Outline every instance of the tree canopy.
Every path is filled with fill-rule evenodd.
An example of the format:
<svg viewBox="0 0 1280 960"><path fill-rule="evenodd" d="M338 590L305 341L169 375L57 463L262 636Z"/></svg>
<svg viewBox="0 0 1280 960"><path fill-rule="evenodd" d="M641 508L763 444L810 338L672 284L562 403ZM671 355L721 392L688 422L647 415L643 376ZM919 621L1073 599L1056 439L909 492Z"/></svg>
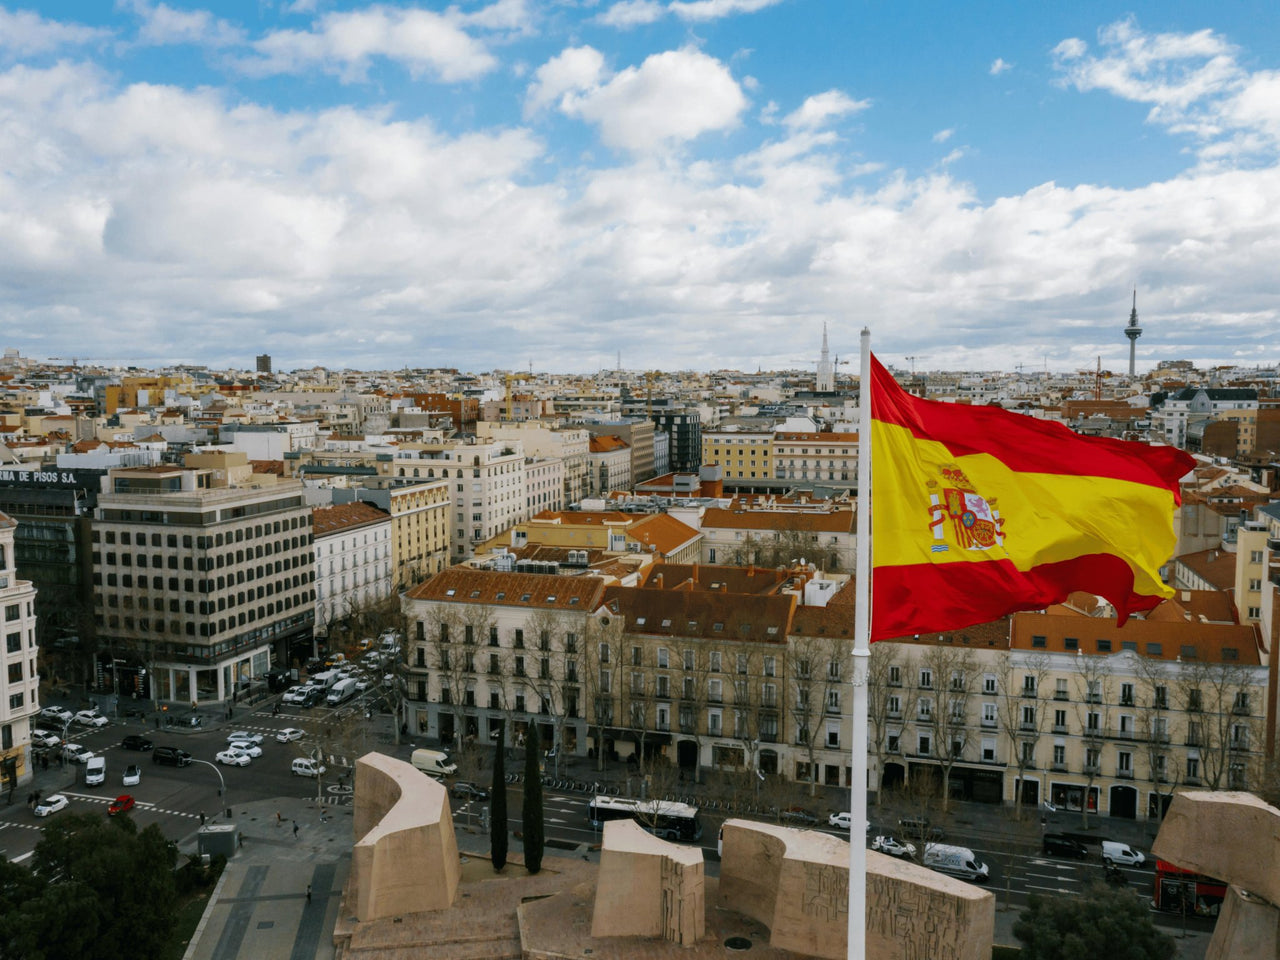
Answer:
<svg viewBox="0 0 1280 960"><path fill-rule="evenodd" d="M1171 960L1175 951L1175 941L1155 928L1145 902L1128 889L1099 885L1092 886L1084 898L1044 898L1033 895L1013 928L1014 935L1022 944L1022 960L1076 960L1087 957L1106 957L1110 960Z"/></svg>
<svg viewBox="0 0 1280 960"><path fill-rule="evenodd" d="M47 825L31 859L31 870L0 860L0 957L33 960L76 960L112 956L142 958L160 957L172 929L176 900L174 869L178 852L154 824L139 832L133 820L125 816L108 820L97 814L64 814Z"/></svg>

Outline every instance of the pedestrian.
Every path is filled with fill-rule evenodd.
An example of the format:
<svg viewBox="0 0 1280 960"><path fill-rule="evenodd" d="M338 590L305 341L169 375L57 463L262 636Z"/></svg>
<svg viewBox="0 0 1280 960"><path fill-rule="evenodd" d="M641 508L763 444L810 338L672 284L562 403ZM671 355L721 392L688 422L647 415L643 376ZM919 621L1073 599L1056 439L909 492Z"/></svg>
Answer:
<svg viewBox="0 0 1280 960"><path fill-rule="evenodd" d="M307 884L306 891L306 899L308 904L311 903L312 895L311 884Z"/></svg>
<svg viewBox="0 0 1280 960"><path fill-rule="evenodd" d="M155 727L158 731L161 725L160 716L157 714L154 719L155 723Z"/></svg>
<svg viewBox="0 0 1280 960"><path fill-rule="evenodd" d="M293 834L296 839L298 835L299 829L296 819L293 823Z"/></svg>
<svg viewBox="0 0 1280 960"><path fill-rule="evenodd" d="M278 809L276 813L277 823L278 827L282 825L282 815Z"/></svg>
<svg viewBox="0 0 1280 960"><path fill-rule="evenodd" d="M201 826L205 826L206 818L204 812L200 810L199 817Z"/></svg>
<svg viewBox="0 0 1280 960"><path fill-rule="evenodd" d="M29 808L34 806L34 793L29 792L27 797L26 804Z"/></svg>

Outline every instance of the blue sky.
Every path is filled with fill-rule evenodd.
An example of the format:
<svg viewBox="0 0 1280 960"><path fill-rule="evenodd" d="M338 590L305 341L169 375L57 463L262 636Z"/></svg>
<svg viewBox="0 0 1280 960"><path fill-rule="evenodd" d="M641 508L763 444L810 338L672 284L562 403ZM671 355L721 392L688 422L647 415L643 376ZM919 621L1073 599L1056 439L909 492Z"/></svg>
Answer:
<svg viewBox="0 0 1280 960"><path fill-rule="evenodd" d="M834 350L852 357L862 324L890 363L912 354L927 369L1127 366L1124 325L1135 285L1143 328L1138 368L1176 357L1208 364L1276 364L1275 264L1280 261L1280 71L1274 10L1265 3L876 3L805 0L459 0L455 3L222 2L209 5L123 1L0 6L0 344L39 357L250 367L255 352L271 352L278 366L525 368L589 372L618 362L632 369L782 368L817 353L824 321Z"/></svg>

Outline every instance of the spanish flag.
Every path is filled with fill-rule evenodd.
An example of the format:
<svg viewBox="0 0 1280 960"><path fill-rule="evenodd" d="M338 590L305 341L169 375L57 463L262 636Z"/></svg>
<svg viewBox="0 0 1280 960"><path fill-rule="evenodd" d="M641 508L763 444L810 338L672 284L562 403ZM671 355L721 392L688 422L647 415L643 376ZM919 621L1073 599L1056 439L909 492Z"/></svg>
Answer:
<svg viewBox="0 0 1280 960"><path fill-rule="evenodd" d="M906 394L873 355L870 362L872 505L872 641L949 630L990 621L1014 611L1043 608L1066 599L1072 591L1092 592L1113 603L1121 626L1131 612L1150 609L1173 593L1157 572L1174 551L1173 511L1180 501L1178 481L1194 467L1194 458L1176 448L1077 435L1064 426L997 409L928 401Z"/></svg>

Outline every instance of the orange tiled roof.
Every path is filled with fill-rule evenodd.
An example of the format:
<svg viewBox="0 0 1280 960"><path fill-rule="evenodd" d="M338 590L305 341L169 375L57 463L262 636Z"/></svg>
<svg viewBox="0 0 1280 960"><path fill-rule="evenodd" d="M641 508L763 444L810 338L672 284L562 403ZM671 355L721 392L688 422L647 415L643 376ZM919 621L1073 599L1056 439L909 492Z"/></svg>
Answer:
<svg viewBox="0 0 1280 960"><path fill-rule="evenodd" d="M622 438L612 435L605 435L599 436L593 435L589 438L590 452L597 453L604 453L628 448L629 446Z"/></svg>
<svg viewBox="0 0 1280 960"><path fill-rule="evenodd" d="M408 598L416 600L511 606L519 607L593 611L599 607L604 588L604 582L595 577L500 572L455 566L441 572L408 591Z"/></svg>
<svg viewBox="0 0 1280 960"><path fill-rule="evenodd" d="M809 532L850 533L854 532L854 512L850 509L840 509L821 513L778 510L734 510L710 507L704 511L702 524L704 529L748 529Z"/></svg>
<svg viewBox="0 0 1280 960"><path fill-rule="evenodd" d="M390 515L366 501L354 501L350 503L313 509L313 536L318 537L390 519Z"/></svg>
<svg viewBox="0 0 1280 960"><path fill-rule="evenodd" d="M667 514L655 514L643 518L630 526L626 532L628 537L654 549L664 556L669 556L692 540L702 536L698 531Z"/></svg>
<svg viewBox="0 0 1280 960"><path fill-rule="evenodd" d="M745 641L785 645L796 606L794 595L758 596L709 592L659 591L625 587L608 587L603 598L610 609L624 617L628 632L660 636L699 638L727 642Z"/></svg>

